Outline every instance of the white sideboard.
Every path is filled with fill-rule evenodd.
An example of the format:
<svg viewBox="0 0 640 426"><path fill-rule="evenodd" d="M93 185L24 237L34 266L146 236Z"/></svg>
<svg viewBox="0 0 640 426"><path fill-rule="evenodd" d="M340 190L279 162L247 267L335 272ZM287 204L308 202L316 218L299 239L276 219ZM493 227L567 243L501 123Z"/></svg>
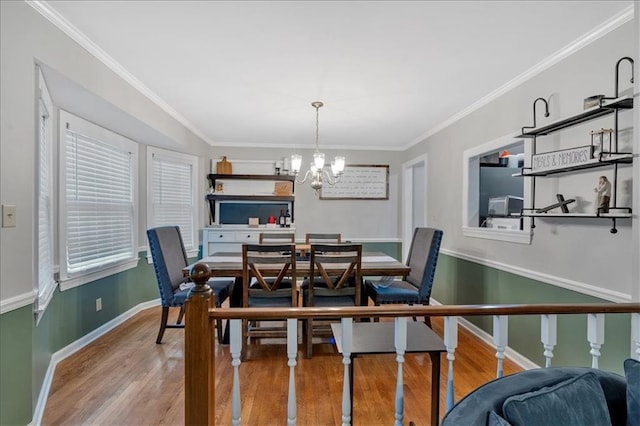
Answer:
<svg viewBox="0 0 640 426"><path fill-rule="evenodd" d="M255 227L241 226L234 227L228 226L223 227L208 227L202 229L202 256L206 257L216 252L241 252L243 243L258 243L260 234L263 233L272 233L295 232L295 228L268 228L264 226Z"/></svg>

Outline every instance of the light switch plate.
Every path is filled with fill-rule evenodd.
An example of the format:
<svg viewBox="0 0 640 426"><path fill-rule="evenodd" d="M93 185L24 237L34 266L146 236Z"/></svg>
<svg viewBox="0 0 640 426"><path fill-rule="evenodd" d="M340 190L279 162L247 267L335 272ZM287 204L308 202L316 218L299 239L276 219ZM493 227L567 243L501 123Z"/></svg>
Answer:
<svg viewBox="0 0 640 426"><path fill-rule="evenodd" d="M16 205L2 205L2 227L5 228L16 227Z"/></svg>

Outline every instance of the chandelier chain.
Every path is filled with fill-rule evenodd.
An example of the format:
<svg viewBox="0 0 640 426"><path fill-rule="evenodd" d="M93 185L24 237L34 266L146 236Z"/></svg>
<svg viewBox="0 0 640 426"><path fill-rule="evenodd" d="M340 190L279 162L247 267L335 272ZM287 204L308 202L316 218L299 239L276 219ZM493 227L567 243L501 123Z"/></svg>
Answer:
<svg viewBox="0 0 640 426"><path fill-rule="evenodd" d="M316 139L315 137L316 152L320 151L319 150L319 108L323 106L322 102L317 101L312 103L312 106L314 106L316 110Z"/></svg>

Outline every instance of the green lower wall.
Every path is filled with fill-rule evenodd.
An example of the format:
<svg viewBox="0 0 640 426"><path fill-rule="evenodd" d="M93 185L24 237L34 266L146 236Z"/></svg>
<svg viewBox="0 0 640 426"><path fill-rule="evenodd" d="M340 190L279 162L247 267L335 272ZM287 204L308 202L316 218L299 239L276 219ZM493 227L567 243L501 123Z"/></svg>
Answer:
<svg viewBox="0 0 640 426"><path fill-rule="evenodd" d="M535 303L602 303L607 301L586 295L447 255L440 254L432 294L432 298L443 304L502 304ZM558 315L557 343L551 365L558 366L576 365L591 366L590 346L587 340L587 315ZM631 316L628 314L606 314L605 319L605 342L600 350L602 355L599 361L599 367L604 370L614 371L623 374L623 360L630 356ZM509 316L509 327L508 346L538 365L544 366L543 346L540 342L540 316ZM492 334L492 317L468 317L467 319L486 332Z"/></svg>
<svg viewBox="0 0 640 426"><path fill-rule="evenodd" d="M33 313L33 306L27 306L0 315L0 425L23 425L29 423L32 418L32 393L31 372Z"/></svg>
<svg viewBox="0 0 640 426"><path fill-rule="evenodd" d="M384 242L380 243L370 242L362 243L364 253L365 252L381 252L393 257L398 260L402 261L402 243Z"/></svg>

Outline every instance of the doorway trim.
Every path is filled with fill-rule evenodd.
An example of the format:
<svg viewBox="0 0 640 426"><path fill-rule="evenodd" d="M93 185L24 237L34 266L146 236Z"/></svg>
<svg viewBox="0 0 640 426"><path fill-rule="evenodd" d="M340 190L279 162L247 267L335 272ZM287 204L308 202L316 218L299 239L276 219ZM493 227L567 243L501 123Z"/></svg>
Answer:
<svg viewBox="0 0 640 426"><path fill-rule="evenodd" d="M424 174L425 178L423 199L424 205L424 214L423 223L427 226L427 198L428 200L427 187L428 168L427 154L423 154L408 161L403 164L403 185L402 202L403 206L402 223L402 247L403 259L407 258L408 253L413 233L413 229L412 224L414 223L413 212L413 203L415 192L413 186L413 172L415 168L420 165L424 165Z"/></svg>

